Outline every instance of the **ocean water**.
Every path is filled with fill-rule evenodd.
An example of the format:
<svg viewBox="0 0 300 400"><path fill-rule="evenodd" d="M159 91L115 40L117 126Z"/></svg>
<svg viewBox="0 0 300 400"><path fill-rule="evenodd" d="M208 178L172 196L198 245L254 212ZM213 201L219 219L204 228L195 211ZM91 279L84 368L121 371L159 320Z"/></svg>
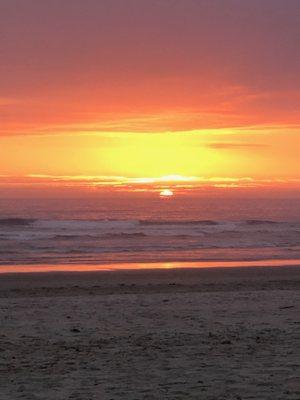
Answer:
<svg viewBox="0 0 300 400"><path fill-rule="evenodd" d="M166 199L123 198L105 199L0 199L0 265L35 264L93 264L127 262L196 261L216 260L239 261L277 259L300 259L300 205L297 199L214 199L185 197Z"/></svg>

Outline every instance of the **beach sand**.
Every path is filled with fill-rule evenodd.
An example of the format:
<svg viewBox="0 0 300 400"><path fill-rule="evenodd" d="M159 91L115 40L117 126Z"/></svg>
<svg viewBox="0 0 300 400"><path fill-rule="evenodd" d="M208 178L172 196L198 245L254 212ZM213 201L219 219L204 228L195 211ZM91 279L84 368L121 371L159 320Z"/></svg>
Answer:
<svg viewBox="0 0 300 400"><path fill-rule="evenodd" d="M300 399L300 393L300 322L299 307L300 267L291 267L184 269L72 273L4 274L0 276L0 400L37 399L65 400L174 399L281 399Z"/></svg>

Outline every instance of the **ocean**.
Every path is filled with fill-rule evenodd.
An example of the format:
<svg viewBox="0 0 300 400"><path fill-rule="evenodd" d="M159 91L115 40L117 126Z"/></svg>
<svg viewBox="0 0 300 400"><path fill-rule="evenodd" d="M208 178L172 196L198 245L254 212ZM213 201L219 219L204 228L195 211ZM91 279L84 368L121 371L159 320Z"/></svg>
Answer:
<svg viewBox="0 0 300 400"><path fill-rule="evenodd" d="M299 199L212 199L180 196L169 199L148 199L123 196L119 198L67 199L0 199L0 265L34 264L89 264L174 261L201 261L214 260L229 261L276 260L300 259L300 210Z"/></svg>

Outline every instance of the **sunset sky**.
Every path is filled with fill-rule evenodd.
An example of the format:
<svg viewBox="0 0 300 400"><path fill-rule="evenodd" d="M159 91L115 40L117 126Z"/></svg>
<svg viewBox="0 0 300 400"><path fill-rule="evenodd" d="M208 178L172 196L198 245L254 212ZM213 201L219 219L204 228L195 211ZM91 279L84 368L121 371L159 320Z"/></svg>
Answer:
<svg viewBox="0 0 300 400"><path fill-rule="evenodd" d="M0 0L0 195L8 197L67 193L92 193L104 191L157 191L170 187L181 193L215 190L283 190L298 196L300 192L300 53L299 49L300 27L300 1L294 0L68 0Z"/></svg>

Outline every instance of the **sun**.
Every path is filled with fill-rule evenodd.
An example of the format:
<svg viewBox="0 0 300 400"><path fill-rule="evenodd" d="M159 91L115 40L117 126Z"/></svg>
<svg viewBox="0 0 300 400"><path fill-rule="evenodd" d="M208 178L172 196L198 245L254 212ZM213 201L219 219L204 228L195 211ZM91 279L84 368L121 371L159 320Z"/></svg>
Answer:
<svg viewBox="0 0 300 400"><path fill-rule="evenodd" d="M169 189L165 189L160 192L160 196L164 198L168 198L174 195L173 191Z"/></svg>

